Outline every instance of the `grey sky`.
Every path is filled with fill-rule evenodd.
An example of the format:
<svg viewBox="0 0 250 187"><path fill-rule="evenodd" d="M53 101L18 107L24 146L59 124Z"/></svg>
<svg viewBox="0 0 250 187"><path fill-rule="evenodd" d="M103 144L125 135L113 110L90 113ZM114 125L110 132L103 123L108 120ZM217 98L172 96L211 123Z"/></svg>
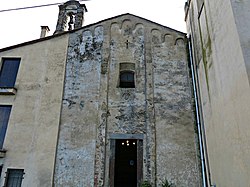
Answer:
<svg viewBox="0 0 250 187"><path fill-rule="evenodd" d="M155 0L153 1L141 0L91 0L85 2L88 11L85 15L85 25L86 25L111 17L126 13L130 13L153 21L180 31L186 32L184 18L184 6L185 0ZM58 13L58 6L51 6L47 7L16 11L4 12L0 13L1 26L0 33L0 48L1 48L32 40L39 38L40 34L40 25L47 25L51 29L50 34L53 34L56 24ZM0 3L0 10L20 7L65 2L62 0L27 0L23 1L17 0L2 1Z"/></svg>

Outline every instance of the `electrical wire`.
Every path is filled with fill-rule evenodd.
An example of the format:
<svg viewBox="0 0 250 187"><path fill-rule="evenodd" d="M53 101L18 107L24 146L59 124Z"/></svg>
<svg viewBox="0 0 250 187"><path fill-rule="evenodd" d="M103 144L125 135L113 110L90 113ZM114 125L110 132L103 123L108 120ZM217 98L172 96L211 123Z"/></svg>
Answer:
<svg viewBox="0 0 250 187"><path fill-rule="evenodd" d="M14 11L27 9L38 8L42 7L51 6L63 4L64 3L55 3L51 4L47 4L34 6L25 7L17 8L10 9L0 10L0 14L2 12ZM89 1L87 0L79 0L79 2L84 1Z"/></svg>
<svg viewBox="0 0 250 187"><path fill-rule="evenodd" d="M29 9L34 8L38 8L47 6L58 5L62 3L55 3L53 4L40 5L27 7L17 8L10 9L0 10L0 12L14 11L19 10Z"/></svg>

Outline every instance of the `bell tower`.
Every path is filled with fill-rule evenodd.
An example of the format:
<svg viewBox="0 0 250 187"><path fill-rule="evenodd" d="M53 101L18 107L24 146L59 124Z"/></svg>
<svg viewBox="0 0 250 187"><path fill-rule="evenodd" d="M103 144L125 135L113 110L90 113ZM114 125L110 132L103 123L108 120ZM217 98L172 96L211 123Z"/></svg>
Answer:
<svg viewBox="0 0 250 187"><path fill-rule="evenodd" d="M63 32L75 29L80 28L83 26L84 18L84 13L87 12L87 8L86 8L85 4L81 4L77 1L75 0L72 0L68 1L63 4L59 5L59 11L56 29L54 33L54 34L58 34Z"/></svg>

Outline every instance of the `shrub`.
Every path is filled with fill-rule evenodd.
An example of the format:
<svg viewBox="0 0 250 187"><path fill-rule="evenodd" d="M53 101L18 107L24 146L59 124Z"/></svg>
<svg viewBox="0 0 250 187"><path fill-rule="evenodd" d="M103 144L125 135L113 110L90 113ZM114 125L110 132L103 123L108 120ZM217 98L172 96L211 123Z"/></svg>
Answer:
<svg viewBox="0 0 250 187"><path fill-rule="evenodd" d="M152 185L147 181L143 181L140 186L141 187L152 187Z"/></svg>
<svg viewBox="0 0 250 187"><path fill-rule="evenodd" d="M166 178L163 182L162 180L161 187L174 187L173 183L169 182Z"/></svg>

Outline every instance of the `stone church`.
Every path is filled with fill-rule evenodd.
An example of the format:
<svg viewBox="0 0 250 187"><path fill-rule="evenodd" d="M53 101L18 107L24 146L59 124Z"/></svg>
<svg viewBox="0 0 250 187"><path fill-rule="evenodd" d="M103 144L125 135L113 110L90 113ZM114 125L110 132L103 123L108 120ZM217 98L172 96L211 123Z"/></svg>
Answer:
<svg viewBox="0 0 250 187"><path fill-rule="evenodd" d="M200 158L196 126L194 100L187 46L186 34L143 18L130 14L119 15L87 26L83 26L84 15L87 11L86 6L76 1L69 1L59 6L59 14L56 30L52 36L45 36L47 27L42 27L41 38L6 48L0 50L1 65L0 84L0 119L1 131L0 144L1 186L46 187L139 187L147 181L154 187L168 181L179 187L201 187Z"/></svg>

